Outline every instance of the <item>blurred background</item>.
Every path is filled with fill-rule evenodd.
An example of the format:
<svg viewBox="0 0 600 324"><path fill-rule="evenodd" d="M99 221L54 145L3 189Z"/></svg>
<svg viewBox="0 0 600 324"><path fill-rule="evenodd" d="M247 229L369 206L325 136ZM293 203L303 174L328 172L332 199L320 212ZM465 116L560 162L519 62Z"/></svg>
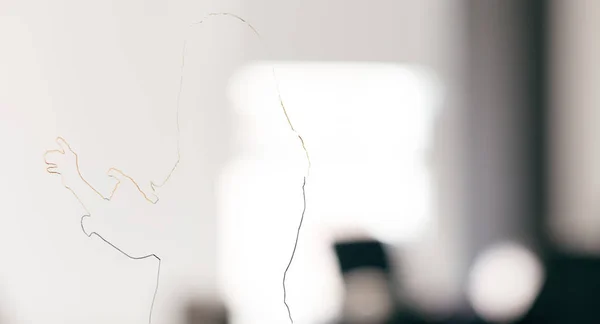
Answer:
<svg viewBox="0 0 600 324"><path fill-rule="evenodd" d="M192 233L180 255L191 256L176 269L178 314L171 323L289 323L283 299L282 277L291 256L303 208L302 181L307 167L304 152L281 112L279 94L311 157L311 170L306 182L306 209L296 252L286 278L287 300L295 323L599 323L600 283L600 145L596 145L600 119L600 39L600 2L589 0L340 1L336 0L73 1L0 1L0 144L2 148L0 195L0 323L146 323L156 276L156 263L128 260L98 240L80 235L80 207L58 183L44 172L42 155L58 134L66 137L87 165L89 178L100 183L107 167L118 165L146 184L173 166L177 139L174 108L181 68L181 45L188 39L180 122L182 164L161 199L166 205L158 215L188 214L186 228L172 233L173 248L179 248L178 238ZM188 27L210 12L234 12L259 30L260 39L239 21L217 18L204 29Z"/></svg>

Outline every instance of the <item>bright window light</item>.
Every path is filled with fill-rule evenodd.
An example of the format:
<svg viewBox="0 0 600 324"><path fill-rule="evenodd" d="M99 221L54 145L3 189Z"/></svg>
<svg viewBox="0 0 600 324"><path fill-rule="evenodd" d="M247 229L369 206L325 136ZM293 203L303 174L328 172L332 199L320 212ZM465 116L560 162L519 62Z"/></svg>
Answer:
<svg viewBox="0 0 600 324"><path fill-rule="evenodd" d="M304 323L317 323L336 315L341 307L342 288L330 242L341 233L358 230L387 243L400 244L417 240L434 226L432 186L427 154L440 94L439 84L428 70L415 66L379 63L295 62L258 62L241 67L230 79L229 96L236 114L236 134L232 140L235 157L224 171L219 184L219 249L221 284L224 295L231 307L234 323L282 323L288 319L283 305L282 276L290 256L303 205L301 187L307 164L300 142L290 130L279 102L277 87L290 119L305 141L312 165L306 186L307 208L298 250L287 279L288 301L296 321Z"/></svg>

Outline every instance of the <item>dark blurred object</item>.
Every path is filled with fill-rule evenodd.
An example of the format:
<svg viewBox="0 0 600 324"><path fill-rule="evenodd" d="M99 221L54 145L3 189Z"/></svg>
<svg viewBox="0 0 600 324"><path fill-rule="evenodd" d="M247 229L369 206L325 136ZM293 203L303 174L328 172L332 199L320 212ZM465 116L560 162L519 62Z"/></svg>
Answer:
<svg viewBox="0 0 600 324"><path fill-rule="evenodd" d="M532 308L521 323L545 323L549 324L560 323L600 323L600 304L598 300L600 296L600 258L591 256L579 256L558 254L547 261L547 280Z"/></svg>
<svg viewBox="0 0 600 324"><path fill-rule="evenodd" d="M361 268L370 267L379 269L388 275L390 271L390 266L383 246L381 243L374 240L363 241L339 242L335 244L335 249L341 272L344 274L356 269Z"/></svg>
<svg viewBox="0 0 600 324"><path fill-rule="evenodd" d="M381 243L374 240L364 240L360 241L338 242L334 246L345 285L345 295L341 323L367 323L371 324L388 323L394 311L395 303L392 292L394 288L392 284L390 266L384 247Z"/></svg>
<svg viewBox="0 0 600 324"><path fill-rule="evenodd" d="M359 324L426 323L419 315L413 312L397 298L395 292L401 287L394 280L397 270L391 268L391 263L386 252L386 247L380 242L373 240L360 240L362 241L339 242L335 244L335 249L345 286L345 293L343 313L339 323L348 324Z"/></svg>
<svg viewBox="0 0 600 324"><path fill-rule="evenodd" d="M395 291L399 290L400 284L394 280L399 269L393 268L386 252L387 248L380 242L373 240L362 240L358 241L338 242L334 246L341 272L343 276L345 287L345 297L342 317L335 324L427 324L483 324L487 323L470 312L466 314L457 314L448 318L436 320L426 319L407 305L403 304L402 300L396 297Z"/></svg>
<svg viewBox="0 0 600 324"><path fill-rule="evenodd" d="M187 324L225 324L229 323L229 320L227 310L223 304L215 302L193 302L187 305L185 312L186 314L185 316Z"/></svg>

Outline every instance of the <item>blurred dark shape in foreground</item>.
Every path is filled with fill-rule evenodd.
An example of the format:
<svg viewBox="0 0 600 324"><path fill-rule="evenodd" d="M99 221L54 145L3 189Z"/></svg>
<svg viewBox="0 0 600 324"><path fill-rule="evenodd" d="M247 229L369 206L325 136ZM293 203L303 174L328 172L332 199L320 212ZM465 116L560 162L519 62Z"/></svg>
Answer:
<svg viewBox="0 0 600 324"><path fill-rule="evenodd" d="M600 296L600 258L592 256L579 256L563 254L556 254L547 260L547 279L537 299L527 315L519 323L545 323L549 324L560 323L600 323L600 304L598 300Z"/></svg>
<svg viewBox="0 0 600 324"><path fill-rule="evenodd" d="M392 315L394 301L391 284L393 275L383 245L375 241L356 241L335 244L335 248L345 287L345 297L343 302L342 323L386 323Z"/></svg>
<svg viewBox="0 0 600 324"><path fill-rule="evenodd" d="M197 301L193 302L190 302L185 309L185 324L229 324L229 316L226 308L223 304L215 302L210 302Z"/></svg>
<svg viewBox="0 0 600 324"><path fill-rule="evenodd" d="M417 323L462 324L491 323L480 318L470 309L456 311L455 315L442 320L433 320L427 319L403 304L393 292L397 284L393 282L394 274L387 256L385 246L375 240L364 240L349 242L338 242L334 246L345 285L345 294L343 312L336 324L376 324ZM546 260L547 277L541 291L530 309L523 317L511 322L517 324L527 324L600 323L600 307L597 299L600 294L600 257L578 256L563 254L555 254Z"/></svg>
<svg viewBox="0 0 600 324"><path fill-rule="evenodd" d="M338 242L334 246L345 285L345 293L342 314L338 324L360 324L423 323L428 323L402 303L401 299L396 292L401 285L393 279L397 277L398 269L393 269L384 245L376 240L360 240L362 241Z"/></svg>

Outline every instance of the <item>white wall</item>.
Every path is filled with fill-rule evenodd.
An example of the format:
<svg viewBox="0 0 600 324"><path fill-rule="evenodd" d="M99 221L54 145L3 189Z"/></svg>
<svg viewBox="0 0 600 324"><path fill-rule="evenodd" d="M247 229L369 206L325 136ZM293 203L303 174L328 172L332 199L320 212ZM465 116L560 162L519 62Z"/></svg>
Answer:
<svg viewBox="0 0 600 324"><path fill-rule="evenodd" d="M197 61L190 60L191 70L210 72L191 76L190 88L184 87L182 137L192 139L181 144L192 149L181 153L198 164L182 164L179 173L189 175L172 179L178 190L164 191L164 200L184 199L187 203L172 206L173 215L193 211L198 217L194 252L203 263L192 276L199 288L184 297L208 297L216 295L216 220L218 216L214 186L221 167L233 153L228 148L232 129L231 108L224 94L226 82L241 53L251 58L285 61L362 61L414 63L429 67L439 74L447 95L436 133L436 170L439 174L439 228L429 237L397 254L406 258L405 275L414 299L443 305L459 292L456 283L461 266L461 191L456 189L461 176L460 149L455 139L460 133L460 98L454 95L460 89L461 8L457 3L433 1L245 1L168 2L164 1L60 1L3 1L0 5L0 38L3 42L0 54L0 144L4 151L0 164L5 176L0 189L2 200L0 207L0 314L10 323L130 323L147 321L146 308L152 296L156 265L149 260L134 262L123 257L96 239L89 239L81 233L79 219L82 210L57 179L45 173L42 154L55 146L53 139L60 134L77 150L86 176L102 186L105 169L115 164L148 186L148 181L164 176L176 157L173 110L178 84L182 41L189 35L188 24L210 12L231 11L249 20L260 32L271 50L271 55L244 53L246 44L234 41L252 39L225 28L223 37L213 29L197 38L219 46L220 51L201 51L202 44L195 43ZM194 89L206 95L199 100ZM431 271L442 267L448 271Z"/></svg>

